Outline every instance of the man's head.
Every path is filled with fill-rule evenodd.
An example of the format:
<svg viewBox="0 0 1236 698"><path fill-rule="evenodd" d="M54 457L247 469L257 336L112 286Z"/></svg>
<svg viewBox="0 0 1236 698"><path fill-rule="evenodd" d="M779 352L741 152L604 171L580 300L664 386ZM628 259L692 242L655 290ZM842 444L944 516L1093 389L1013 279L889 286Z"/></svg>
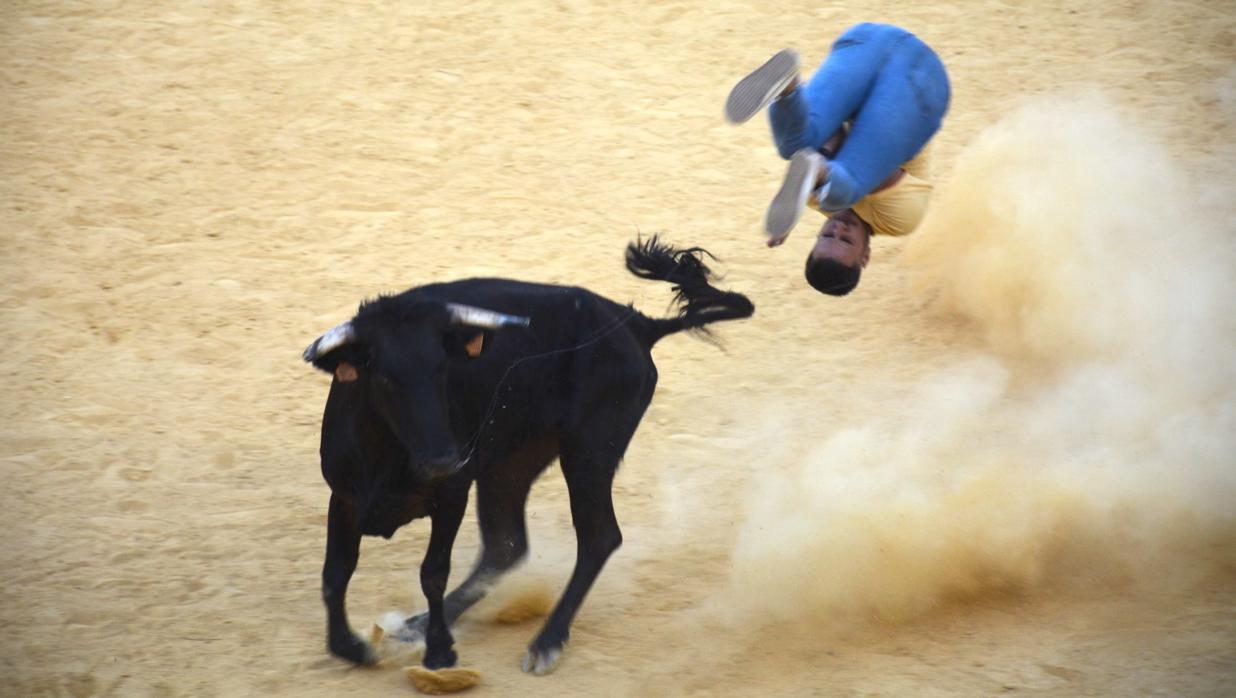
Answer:
<svg viewBox="0 0 1236 698"><path fill-rule="evenodd" d="M849 208L832 215L821 229L816 242L806 262L805 276L811 286L822 293L839 296L847 294L857 286L863 269L869 260L871 227Z"/></svg>

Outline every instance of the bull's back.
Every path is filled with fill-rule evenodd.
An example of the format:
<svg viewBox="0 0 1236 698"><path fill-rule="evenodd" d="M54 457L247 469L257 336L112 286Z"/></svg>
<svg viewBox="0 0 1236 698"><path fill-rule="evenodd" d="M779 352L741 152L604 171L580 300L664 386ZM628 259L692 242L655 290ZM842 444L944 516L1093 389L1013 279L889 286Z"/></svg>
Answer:
<svg viewBox="0 0 1236 698"><path fill-rule="evenodd" d="M508 314L529 317L530 327L500 331L500 335L521 336L529 340L530 347L545 351L568 348L572 339L581 342L615 335L620 338L628 333L637 340L644 332L649 319L630 306L617 303L585 288L497 278L474 278L457 281L426 285L410 291L430 299L476 306Z"/></svg>
<svg viewBox="0 0 1236 698"><path fill-rule="evenodd" d="M653 370L647 341L648 319L632 307L619 304L584 288L493 278L476 278L421 287L410 292L444 302L460 303L530 318L530 325L486 332L485 348L479 358L457 364L450 373L453 418L462 428L461 440L473 439L479 446L505 444L513 439L530 438L555 432L580 398L579 394L589 381L642 382Z"/></svg>

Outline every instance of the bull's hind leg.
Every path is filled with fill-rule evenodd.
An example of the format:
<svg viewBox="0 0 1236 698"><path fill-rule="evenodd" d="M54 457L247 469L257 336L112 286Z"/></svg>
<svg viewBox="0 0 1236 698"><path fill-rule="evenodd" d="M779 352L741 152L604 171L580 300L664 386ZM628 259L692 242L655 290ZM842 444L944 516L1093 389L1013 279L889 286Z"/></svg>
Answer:
<svg viewBox="0 0 1236 698"><path fill-rule="evenodd" d="M503 462L491 464L477 479L477 515L481 531L482 549L475 566L464 582L446 596L444 605L447 624L452 624L465 612L483 598L502 576L520 563L526 556L528 548L525 515L525 505L532 483L556 455L556 443L547 440L523 449ZM423 612L408 619L397 638L406 641L419 641L422 637L429 617Z"/></svg>
<svg viewBox="0 0 1236 698"><path fill-rule="evenodd" d="M530 645L522 665L524 671L542 675L554 670L569 636L570 625L585 597L609 557L622 544L622 537L613 508L612 483L620 461L649 401L631 404L625 415L608 412L591 420L591 424L562 441L561 465L568 487L572 517L577 539L577 560L567 587L540 633Z"/></svg>
<svg viewBox="0 0 1236 698"><path fill-rule="evenodd" d="M329 505L326 555L322 575L322 597L327 609L328 647L332 654L358 664L372 664L376 662L376 655L366 642L352 632L347 619L345 600L347 588L358 562L361 535L356 527L353 512L346 502L336 494L332 494Z"/></svg>

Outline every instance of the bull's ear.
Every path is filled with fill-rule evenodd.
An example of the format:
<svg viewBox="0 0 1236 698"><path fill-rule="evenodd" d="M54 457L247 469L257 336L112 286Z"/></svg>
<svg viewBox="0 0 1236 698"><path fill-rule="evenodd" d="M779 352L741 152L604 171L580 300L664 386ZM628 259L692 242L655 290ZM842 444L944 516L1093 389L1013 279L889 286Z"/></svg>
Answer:
<svg viewBox="0 0 1236 698"><path fill-rule="evenodd" d="M483 354L488 348L493 338L492 332L471 328L457 328L447 331L444 335L444 347L448 355L453 358L475 359Z"/></svg>
<svg viewBox="0 0 1236 698"><path fill-rule="evenodd" d="M346 383L355 382L359 377L359 370L352 364L345 361L341 361L336 366L334 374L335 378L341 382Z"/></svg>

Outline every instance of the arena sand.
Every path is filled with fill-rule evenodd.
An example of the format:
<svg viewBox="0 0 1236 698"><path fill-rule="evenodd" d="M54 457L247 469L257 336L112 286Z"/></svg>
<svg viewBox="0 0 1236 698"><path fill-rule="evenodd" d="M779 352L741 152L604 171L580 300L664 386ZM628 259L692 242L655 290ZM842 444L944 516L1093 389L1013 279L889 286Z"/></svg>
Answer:
<svg viewBox="0 0 1236 698"><path fill-rule="evenodd" d="M4 473L0 658L5 695L354 695L413 690L400 671L353 670L326 656L318 591L327 492L316 470L317 423L328 380L299 364L299 349L367 296L429 281L488 273L586 286L655 314L666 309L669 288L638 281L621 270L621 247L640 231L713 250L726 285L750 294L759 309L751 321L719 328L724 349L679 336L656 348L662 384L616 482L615 500L626 541L586 601L561 670L540 680L519 674L518 661L538 622L496 623L515 602L534 606L566 582L574 550L564 489L553 471L535 487L530 508L532 559L455 631L463 664L484 674L476 696L528 691L558 695L1229 695L1236 690L1236 555L1233 548L1236 434L1232 145L1236 140L1236 14L1222 3L966 4L544 3L456 4L242 3L158 8L144 3L10 3L0 8L4 274L0 336L9 350L2 450ZM736 130L721 123L720 106L731 81L780 45L798 46L810 67L842 27L865 18L904 24L938 47L954 78L954 107L934 146L940 196L924 228L908 241L878 240L862 288L846 300L822 300L799 280L811 219L779 250L761 247L759 220L782 169L759 122ZM390 609L416 610L422 522L385 541L365 541L349 604L358 633ZM456 549L457 575L477 551L471 518Z"/></svg>

